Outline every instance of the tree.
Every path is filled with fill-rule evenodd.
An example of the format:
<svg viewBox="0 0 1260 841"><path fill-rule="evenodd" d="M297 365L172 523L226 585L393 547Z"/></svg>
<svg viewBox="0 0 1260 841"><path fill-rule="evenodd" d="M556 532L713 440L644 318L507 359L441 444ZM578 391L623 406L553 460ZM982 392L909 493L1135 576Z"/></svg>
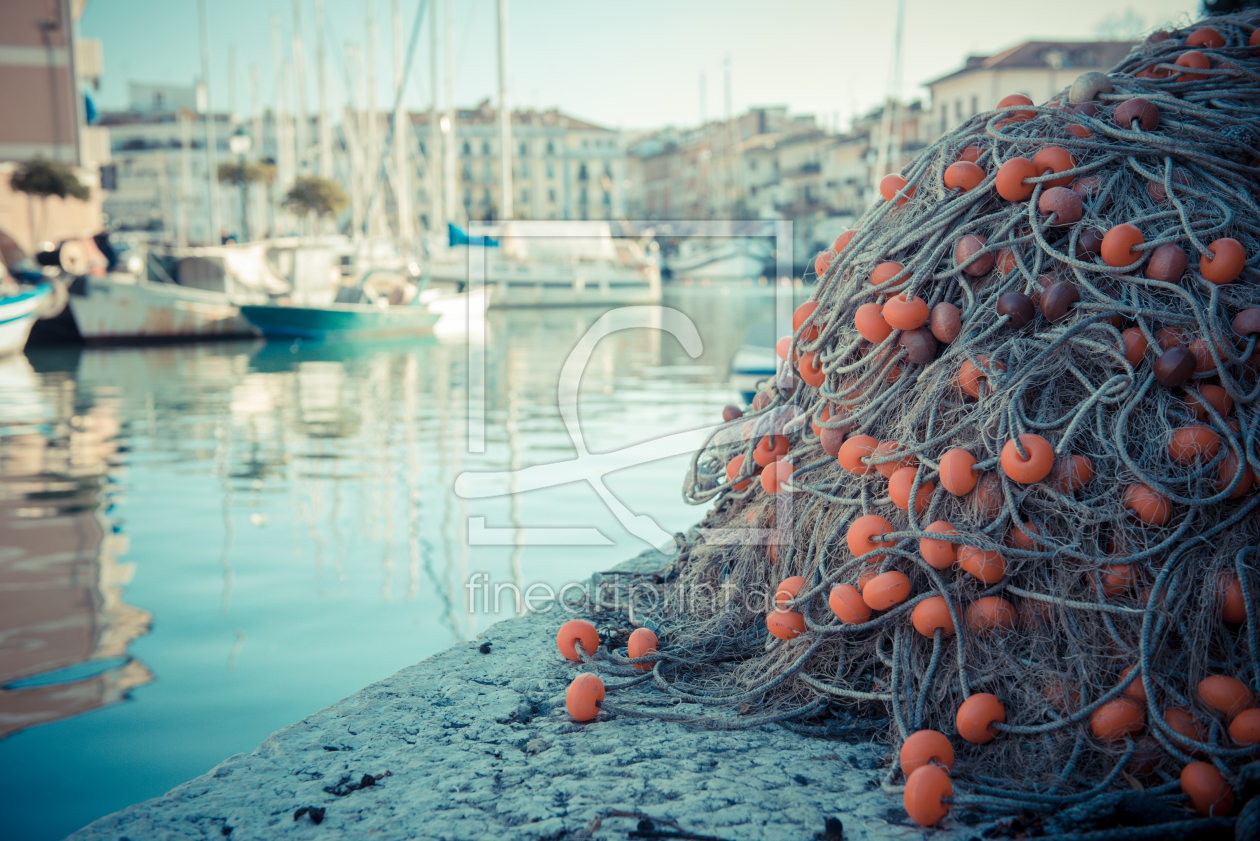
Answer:
<svg viewBox="0 0 1260 841"><path fill-rule="evenodd" d="M316 176L299 176L285 198L283 204L289 210L308 219L313 216L321 218L337 216L349 205L349 198L336 182Z"/></svg>
<svg viewBox="0 0 1260 841"><path fill-rule="evenodd" d="M42 222L46 220L47 214L46 201L52 195L63 199L72 198L85 201L90 198L90 189L81 182L70 168L62 164L38 157L20 166L10 177L10 186L16 191L26 194L28 198L28 214L32 244L42 239ZM43 219L38 227L35 223L34 201L37 197L40 201Z"/></svg>
<svg viewBox="0 0 1260 841"><path fill-rule="evenodd" d="M249 187L255 183L269 184L275 180L276 170L274 165L266 162L241 162L219 163L217 175L219 182L236 186L240 190L242 237L248 241L250 236L247 209Z"/></svg>

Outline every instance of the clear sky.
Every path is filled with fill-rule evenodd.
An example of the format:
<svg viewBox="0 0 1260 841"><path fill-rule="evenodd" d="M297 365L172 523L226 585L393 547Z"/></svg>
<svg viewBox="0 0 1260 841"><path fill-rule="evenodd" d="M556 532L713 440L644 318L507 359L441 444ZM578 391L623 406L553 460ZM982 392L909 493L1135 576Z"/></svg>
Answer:
<svg viewBox="0 0 1260 841"><path fill-rule="evenodd" d="M509 0L509 83L514 107L555 107L600 124L630 129L693 124L699 120L701 76L705 77L707 116L724 115L724 62L730 60L733 110L737 113L751 105L786 104L795 112L815 113L823 123L846 125L853 114L880 102L888 89L896 11L893 0L643 0L617 3L594 0ZM904 95L921 95L921 83L956 68L967 53L992 53L1026 39L1088 39L1119 27L1144 32L1171 21L1187 21L1197 16L1198 0L971 0L906 0ZM196 0L91 0L81 22L81 35L104 40L106 71L97 103L105 109L126 106L128 81L190 84L201 74ZM229 52L236 50L235 105L242 114L249 108L249 66L257 64L263 107L275 102L271 17L279 16L285 58L291 57L294 8L299 5L307 64L305 96L312 109L316 100L314 0L208 0L212 107L219 111L229 104ZM496 0L454 0L455 100L465 107L497 94ZM368 0L325 0L328 99L337 108L346 100L346 45L365 46ZM378 105L384 109L392 99L393 49L392 2L400 5L405 40L422 0L376 0ZM429 24L426 18L405 100L410 108L423 109L430 105Z"/></svg>

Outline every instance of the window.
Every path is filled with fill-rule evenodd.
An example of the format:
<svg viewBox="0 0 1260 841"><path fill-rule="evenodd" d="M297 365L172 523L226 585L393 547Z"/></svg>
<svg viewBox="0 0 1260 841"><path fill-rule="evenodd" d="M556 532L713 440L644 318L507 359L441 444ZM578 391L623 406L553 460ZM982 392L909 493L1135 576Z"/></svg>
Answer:
<svg viewBox="0 0 1260 841"><path fill-rule="evenodd" d="M554 155L555 153L554 143L549 140L546 147L546 151L548 155Z"/></svg>
<svg viewBox="0 0 1260 841"><path fill-rule="evenodd" d="M580 181L584 181L588 180L588 173L586 165L584 163L579 165L578 178Z"/></svg>
<svg viewBox="0 0 1260 841"><path fill-rule="evenodd" d="M483 205L490 205L492 201L491 196L491 192L489 188L483 189L482 202Z"/></svg>
<svg viewBox="0 0 1260 841"><path fill-rule="evenodd" d="M487 156L491 154L490 144L486 141L482 142L481 150L482 154Z"/></svg>
<svg viewBox="0 0 1260 841"><path fill-rule="evenodd" d="M941 110L941 131L944 132L948 127L948 106L946 103L942 103Z"/></svg>
<svg viewBox="0 0 1260 841"><path fill-rule="evenodd" d="M553 204L556 202L556 191L553 189L548 189L548 201Z"/></svg>
<svg viewBox="0 0 1260 841"><path fill-rule="evenodd" d="M979 109L978 104L979 100L977 95L972 95L971 100L971 116L978 114Z"/></svg>
<svg viewBox="0 0 1260 841"><path fill-rule="evenodd" d="M528 162L523 160L521 163L519 168L521 177L526 178L530 177L530 172Z"/></svg>
<svg viewBox="0 0 1260 841"><path fill-rule="evenodd" d="M604 190L602 199L603 205L607 207L611 206L611 195L608 190Z"/></svg>
<svg viewBox="0 0 1260 841"><path fill-rule="evenodd" d="M523 142L519 144L519 153L522 157L527 156L528 152L527 144Z"/></svg>
<svg viewBox="0 0 1260 841"><path fill-rule="evenodd" d="M463 172L463 181L471 181L473 176L472 177L472 173L471 164L465 163L462 168Z"/></svg>
<svg viewBox="0 0 1260 841"><path fill-rule="evenodd" d="M548 161L546 165L546 177L549 179L553 179L555 176L555 171L553 162Z"/></svg>
<svg viewBox="0 0 1260 841"><path fill-rule="evenodd" d="M471 148L469 142L464 142L462 146L462 155L467 156L471 155Z"/></svg>
<svg viewBox="0 0 1260 841"><path fill-rule="evenodd" d="M520 195L520 203L524 204L529 202L529 189L522 189Z"/></svg>
<svg viewBox="0 0 1260 841"><path fill-rule="evenodd" d="M963 116L963 105L961 99L957 99L955 102L955 118L960 121L962 120Z"/></svg>

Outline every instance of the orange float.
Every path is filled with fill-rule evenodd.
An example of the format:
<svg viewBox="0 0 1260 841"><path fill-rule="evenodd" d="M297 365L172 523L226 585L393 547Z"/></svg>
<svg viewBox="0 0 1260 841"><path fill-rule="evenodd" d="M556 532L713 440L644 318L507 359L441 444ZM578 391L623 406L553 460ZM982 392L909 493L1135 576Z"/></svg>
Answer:
<svg viewBox="0 0 1260 841"><path fill-rule="evenodd" d="M872 457L879 442L869 435L856 435L845 440L838 452L838 460L843 468L854 475L866 475L874 469L871 465L864 463L862 459Z"/></svg>
<svg viewBox="0 0 1260 841"><path fill-rule="evenodd" d="M920 554L929 565L938 570L947 569L957 562L957 553L956 544L948 541L929 538L921 538L920 543ZM946 521L940 520L928 525L925 530L930 533L955 536L959 533Z"/></svg>
<svg viewBox="0 0 1260 841"><path fill-rule="evenodd" d="M1014 440L1006 442L1001 454L1001 465L1005 474L1013 481L1023 484L1030 484L1039 482L1047 477L1053 469L1055 460L1052 446L1041 435L1026 433L1019 436L1019 442L1028 454L1028 458L1021 457Z"/></svg>
<svg viewBox="0 0 1260 841"><path fill-rule="evenodd" d="M846 535L847 544L850 551L856 558L880 548L890 548L896 545L894 541L882 542L874 540L875 537L895 531L890 522L880 515L868 514L857 518L850 526ZM867 559L871 563L881 561L885 556L881 554Z"/></svg>
<svg viewBox="0 0 1260 841"><path fill-rule="evenodd" d="M645 627L641 627L632 632L627 642L627 656L633 659L647 656L657 653L659 644L657 636L653 631ZM635 668L639 670L649 670L653 668L653 663L635 663Z"/></svg>
<svg viewBox="0 0 1260 841"><path fill-rule="evenodd" d="M1174 707L1166 709L1163 714L1164 721L1172 730L1191 742L1204 742L1206 738L1206 732L1202 725L1186 710Z"/></svg>
<svg viewBox="0 0 1260 841"><path fill-rule="evenodd" d="M942 486L949 492L957 496L963 496L971 492L975 487L978 480L978 476L973 469L977 461L970 452L962 448L951 448L940 458L939 477Z"/></svg>
<svg viewBox="0 0 1260 841"><path fill-rule="evenodd" d="M1228 731L1231 738L1234 742L1241 744L1255 744L1260 743L1260 709L1252 708L1243 711L1236 716L1230 724Z"/></svg>
<svg viewBox="0 0 1260 841"><path fill-rule="evenodd" d="M791 640L804 633L806 628L803 616L798 612L779 609L769 613L767 617L767 627L771 635L782 640Z"/></svg>
<svg viewBox="0 0 1260 841"><path fill-rule="evenodd" d="M1210 49L1217 49L1225 46L1225 39L1219 31L1211 27L1202 27L1195 30L1186 38L1185 45L1189 47L1202 47Z"/></svg>
<svg viewBox="0 0 1260 841"><path fill-rule="evenodd" d="M789 453L790 443L787 437L781 433L763 436L754 448L753 459L759 466L764 467L781 459Z"/></svg>
<svg viewBox="0 0 1260 841"><path fill-rule="evenodd" d="M957 631L946 599L941 596L932 596L919 602L912 611L911 618L912 625L920 634L929 639L934 638L936 630L940 629L945 637L953 636Z"/></svg>
<svg viewBox="0 0 1260 841"><path fill-rule="evenodd" d="M1203 255L1200 259L1200 273L1208 280L1217 285L1226 284L1237 278L1245 266L1246 254L1241 244L1233 238L1221 238L1212 242L1207 248L1211 256Z"/></svg>
<svg viewBox="0 0 1260 841"><path fill-rule="evenodd" d="M816 257L814 262L815 276L821 279L826 273L830 265L832 258L830 252L820 252Z"/></svg>
<svg viewBox="0 0 1260 841"><path fill-rule="evenodd" d="M875 266L870 275L870 282L874 285L881 285L895 277L903 272L905 268L903 264L893 261L885 261Z"/></svg>
<svg viewBox="0 0 1260 841"><path fill-rule="evenodd" d="M1007 565L1002 555L997 550L986 550L975 546L963 545L958 548L958 563L962 569L985 584L994 584L1001 580L1005 575Z"/></svg>
<svg viewBox="0 0 1260 841"><path fill-rule="evenodd" d="M1141 706L1131 698L1121 697L1105 703L1092 714L1090 721L1091 730L1096 738L1102 741L1114 743L1122 740L1127 736L1137 735L1145 726L1145 715Z"/></svg>
<svg viewBox="0 0 1260 841"><path fill-rule="evenodd" d="M883 317L887 324L896 329L905 331L912 330L922 326L928 321L929 309L925 301L917 296L907 297L908 292L904 292L890 298L883 306Z"/></svg>
<svg viewBox="0 0 1260 841"><path fill-rule="evenodd" d="M1149 700L1140 673L1123 691L1124 695L1132 699L1141 705L1145 706ZM1121 674L1121 683L1138 667L1135 665L1126 668Z"/></svg>
<svg viewBox="0 0 1260 841"><path fill-rule="evenodd" d="M1032 161L1022 157L1014 157L1004 162L998 169L995 184L995 189L1002 198L1008 201L1023 201L1029 198L1034 191L1036 185L1024 183L1025 179L1034 178L1040 174Z"/></svg>
<svg viewBox="0 0 1260 841"><path fill-rule="evenodd" d="M969 145L962 150L956 161L965 162L977 163L982 153L980 147L973 145Z"/></svg>
<svg viewBox="0 0 1260 841"><path fill-rule="evenodd" d="M874 465L880 474L889 479L900 468L916 466L918 462L915 456L907 454L898 459ZM881 458L891 456L899 452L901 448L900 442L890 441L881 441L876 447L872 455L873 458Z"/></svg>
<svg viewBox="0 0 1260 841"><path fill-rule="evenodd" d="M944 172L943 178L946 189L967 192L976 188L985 180L986 174L984 170L974 162L960 160L947 167Z"/></svg>
<svg viewBox="0 0 1260 841"><path fill-rule="evenodd" d="M944 802L946 797L952 797L953 791L949 775L943 768L928 764L919 768L912 773L907 780L903 796L903 801L908 815L915 823L925 827L933 826L949 813L950 806Z"/></svg>
<svg viewBox="0 0 1260 841"><path fill-rule="evenodd" d="M890 570L874 577L862 587L862 598L866 605L873 610L884 610L901 603L909 597L911 585L909 579L904 573L894 570Z"/></svg>
<svg viewBox="0 0 1260 841"><path fill-rule="evenodd" d="M1102 586L1105 595L1110 598L1119 597L1130 590L1135 580L1135 572L1132 564L1124 563L1105 566L1102 578Z"/></svg>
<svg viewBox="0 0 1260 841"><path fill-rule="evenodd" d="M1073 157L1068 150L1055 146L1051 146L1042 149L1033 157L1032 162L1038 176L1051 172L1057 173L1071 170L1075 168L1076 164ZM1066 176L1042 183L1043 191L1055 187L1066 187L1074 180L1074 176Z"/></svg>
<svg viewBox="0 0 1260 841"><path fill-rule="evenodd" d="M1168 445L1169 456L1179 465L1193 465L1197 460L1209 461L1219 453L1222 443L1218 434L1207 426L1195 424L1179 428L1173 432Z"/></svg>
<svg viewBox="0 0 1260 841"><path fill-rule="evenodd" d="M1233 624L1239 624L1246 621L1246 607L1243 595L1241 583L1237 576L1231 573L1222 576L1218 584L1219 591L1221 596L1221 614L1224 621Z"/></svg>
<svg viewBox="0 0 1260 841"><path fill-rule="evenodd" d="M736 478L741 474L745 458L744 454L740 454L731 459L728 463L726 469L727 481L733 483L732 488L737 491L743 491L749 486L752 480L751 478L736 482Z"/></svg>
<svg viewBox="0 0 1260 841"><path fill-rule="evenodd" d="M1128 485L1123 493L1123 501L1126 507L1146 525L1157 526L1166 525L1171 516L1171 504L1168 499L1164 497L1148 486L1140 482Z"/></svg>
<svg viewBox="0 0 1260 841"><path fill-rule="evenodd" d="M997 104L996 108L1001 109L1014 106L1025 105L1031 106L1034 104L1028 96L1021 94L1011 94L1001 99ZM1033 110L1017 110L1009 113L1009 115L1022 117L1026 119L1031 119L1035 117L1037 112Z"/></svg>
<svg viewBox="0 0 1260 841"><path fill-rule="evenodd" d="M784 461L776 461L767 467L761 474L761 482L764 490L769 494L774 494L783 489L783 482L789 480L795 472L794 466Z"/></svg>
<svg viewBox="0 0 1260 841"><path fill-rule="evenodd" d="M1222 460L1218 470L1217 491L1223 491L1232 484L1238 472L1238 457L1230 450ZM1229 495L1228 499L1236 499L1246 494L1250 489L1254 481L1254 475L1252 469L1248 463L1243 463L1243 475L1234 489Z"/></svg>
<svg viewBox="0 0 1260 841"><path fill-rule="evenodd" d="M871 613L870 607L866 605L858 588L848 584L834 586L829 594L828 603L834 614L845 624L861 624L869 620Z"/></svg>
<svg viewBox="0 0 1260 841"><path fill-rule="evenodd" d="M895 505L904 510L908 510L911 492L917 473L917 467L904 467L897 470L889 479L889 495ZM915 500L915 514L921 513L928 507L932 494L935 489L934 483L925 480L921 482Z"/></svg>
<svg viewBox="0 0 1260 841"><path fill-rule="evenodd" d="M1134 250L1135 247L1144 243L1144 237L1140 229L1129 223L1122 223L1111 228L1104 236L1100 251L1100 255L1106 265L1113 267L1126 267L1137 263L1141 258L1141 252Z"/></svg>
<svg viewBox="0 0 1260 841"><path fill-rule="evenodd" d="M1234 798L1232 790L1220 772L1210 763L1198 761L1186 765L1180 776L1181 789L1188 795L1195 810L1207 816L1226 815L1233 809Z"/></svg>
<svg viewBox="0 0 1260 841"><path fill-rule="evenodd" d="M1132 366L1137 366L1144 358L1148 345L1147 340L1139 328L1128 328L1122 332L1123 350L1126 361Z"/></svg>
<svg viewBox="0 0 1260 841"><path fill-rule="evenodd" d="M575 643L580 644L582 651L588 656L592 656L599 647L599 634L592 624L584 620L574 619L564 623L560 628L557 635L557 644L560 651L568 660L575 662L581 662L581 658L575 649Z"/></svg>
<svg viewBox="0 0 1260 841"><path fill-rule="evenodd" d="M924 729L911 734L903 743L899 752L899 764L904 774L908 777L921 767L934 763L942 767L947 771L951 771L955 760L955 754L949 739L939 731Z"/></svg>
<svg viewBox="0 0 1260 841"><path fill-rule="evenodd" d="M775 346L776 354L781 360L787 361L792 347L792 336L784 336L777 341Z"/></svg>
<svg viewBox="0 0 1260 841"><path fill-rule="evenodd" d="M804 577L798 575L789 577L780 582L776 590L775 597L777 607L784 607L791 599L795 598L806 583Z"/></svg>
<svg viewBox="0 0 1260 841"><path fill-rule="evenodd" d="M1233 677L1222 675L1212 675L1199 682L1197 689L1198 698L1204 705L1224 713L1228 721L1254 704L1254 698L1251 692L1243 682Z"/></svg>
<svg viewBox="0 0 1260 841"><path fill-rule="evenodd" d="M984 635L997 631L1012 630L1016 627L1017 613L1013 605L1007 600L999 596L987 596L977 600L967 607L965 618L968 629L977 634Z"/></svg>
<svg viewBox="0 0 1260 841"><path fill-rule="evenodd" d="M838 255L852 240L856 234L856 230L848 230L839 235L833 244L832 250Z"/></svg>
<svg viewBox="0 0 1260 841"><path fill-rule="evenodd" d="M816 353L810 352L801 355L798 365L798 370L803 380L809 385L816 388L822 386L826 379L826 375L821 367L821 363Z"/></svg>
<svg viewBox="0 0 1260 841"><path fill-rule="evenodd" d="M886 176L881 180L879 188L882 196L886 201L891 201L901 192L903 197L896 201L896 206L901 208L917 191L917 187L906 188L907 182L905 178L898 174L891 174Z"/></svg>
<svg viewBox="0 0 1260 841"><path fill-rule="evenodd" d="M979 354L975 356L979 367L973 364L970 359L965 359L960 368L956 382L965 393L974 398L979 398L982 393L986 395L992 390L988 379L994 372L1005 371L1005 367L1002 363L990 360L988 356Z"/></svg>
<svg viewBox="0 0 1260 841"><path fill-rule="evenodd" d="M956 714L956 726L958 734L967 741L974 744L985 744L997 737L998 731L991 726L995 723L1005 723L1006 717L1005 708L995 695L988 693L978 693L972 695L961 704Z"/></svg>
<svg viewBox="0 0 1260 841"><path fill-rule="evenodd" d="M1190 50L1180 55L1173 63L1178 67L1185 68L1175 80L1181 82L1199 81L1208 78L1207 74L1188 72L1192 70L1202 70L1210 68L1211 62L1207 55L1197 50Z"/></svg>
<svg viewBox="0 0 1260 841"><path fill-rule="evenodd" d="M1229 415L1233 408L1233 399L1224 388L1214 385L1201 385L1197 391L1186 389L1186 402L1194 413L1199 421L1207 421L1210 415L1206 407L1210 406L1222 417Z"/></svg>
<svg viewBox="0 0 1260 841"><path fill-rule="evenodd" d="M871 302L861 305L855 312L854 320L856 329L863 339L874 344L879 344L891 334L893 329L885 319L879 304Z"/></svg>
<svg viewBox="0 0 1260 841"><path fill-rule="evenodd" d="M1068 494L1073 493L1081 488L1093 478L1094 472L1092 463L1088 457L1081 455L1073 455L1065 459L1056 460L1055 466L1050 475L1050 480L1055 489L1061 493Z"/></svg>
<svg viewBox="0 0 1260 841"><path fill-rule="evenodd" d="M592 720L597 716L605 696L605 688L601 680L597 675L590 673L585 673L577 676L571 683L566 692L566 707L571 717L580 722L584 722Z"/></svg>
<svg viewBox="0 0 1260 841"><path fill-rule="evenodd" d="M1042 548L1035 536L1039 536L1040 532L1031 521L1024 521L1021 526L1014 527L1008 532L1006 544L1013 548L1025 551L1037 551Z"/></svg>

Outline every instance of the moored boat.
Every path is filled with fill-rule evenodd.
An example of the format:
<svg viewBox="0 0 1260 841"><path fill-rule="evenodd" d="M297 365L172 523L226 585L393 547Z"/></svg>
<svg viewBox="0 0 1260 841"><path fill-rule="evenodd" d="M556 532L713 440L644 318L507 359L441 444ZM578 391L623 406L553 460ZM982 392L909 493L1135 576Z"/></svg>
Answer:
<svg viewBox="0 0 1260 841"><path fill-rule="evenodd" d="M21 290L14 294L0 297L0 356L21 351L25 345L33 325L45 310L51 298L52 288L49 283L41 283L33 288Z"/></svg>
<svg viewBox="0 0 1260 841"><path fill-rule="evenodd" d="M334 340L430 334L441 316L422 306L379 306L371 304L342 304L334 303L323 306L298 306L275 304L245 305L240 308L242 316L267 338Z"/></svg>

